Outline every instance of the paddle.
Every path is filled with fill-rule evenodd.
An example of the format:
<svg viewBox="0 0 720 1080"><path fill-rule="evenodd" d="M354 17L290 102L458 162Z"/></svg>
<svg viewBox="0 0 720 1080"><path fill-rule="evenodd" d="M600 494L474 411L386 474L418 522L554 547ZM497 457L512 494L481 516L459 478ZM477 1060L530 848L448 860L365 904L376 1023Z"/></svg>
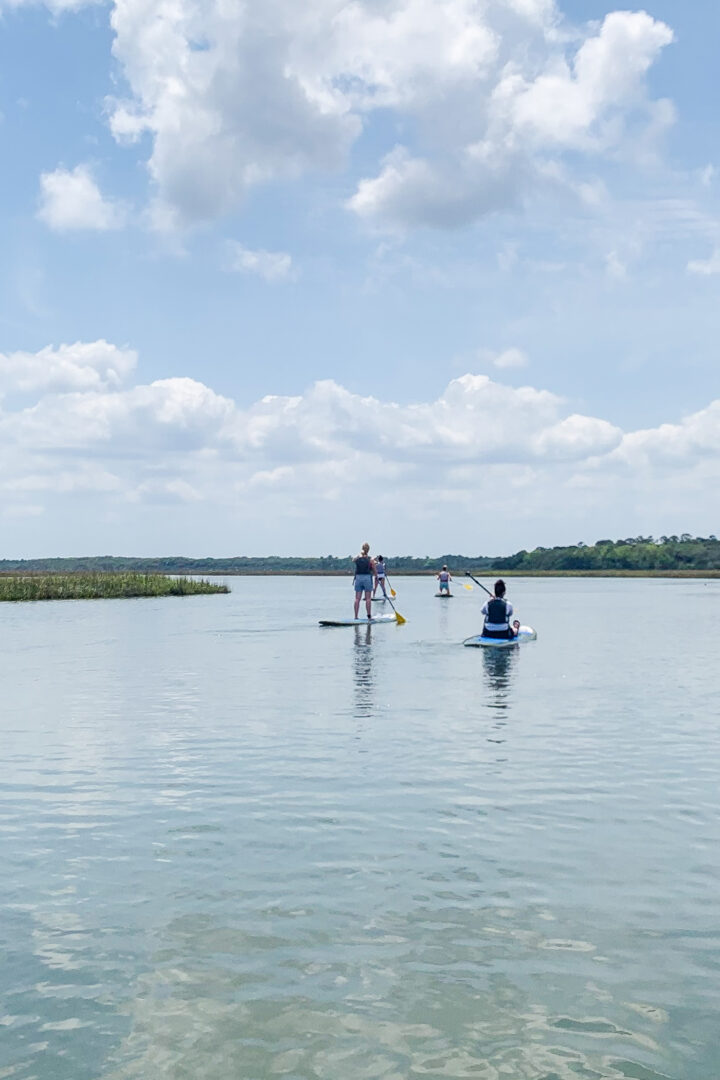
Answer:
<svg viewBox="0 0 720 1080"><path fill-rule="evenodd" d="M385 580L390 588L390 593L393 598L395 598L397 594L393 587L391 585L387 576L386 574Z"/></svg>
<svg viewBox="0 0 720 1080"><path fill-rule="evenodd" d="M479 581L467 570L465 575L469 577L490 596L494 599L494 594L488 589Z"/></svg>
<svg viewBox="0 0 720 1080"><path fill-rule="evenodd" d="M399 625L405 624L407 620L398 612L394 605L392 600L388 597L388 601L395 612L396 620Z"/></svg>

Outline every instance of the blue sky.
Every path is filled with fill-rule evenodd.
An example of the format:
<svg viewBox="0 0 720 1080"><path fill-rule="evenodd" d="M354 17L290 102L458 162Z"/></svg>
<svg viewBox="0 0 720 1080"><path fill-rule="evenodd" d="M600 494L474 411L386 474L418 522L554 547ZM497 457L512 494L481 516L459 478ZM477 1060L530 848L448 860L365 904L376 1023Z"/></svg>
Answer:
<svg viewBox="0 0 720 1080"><path fill-rule="evenodd" d="M200 0L0 2L0 235L2 243L0 306L0 441L3 462L2 556L90 553L344 553L364 539L393 552L492 552L613 535L717 531L720 430L717 371L720 259L717 87L713 51L720 27L717 4L658 1L643 12L576 0L307 0Z"/></svg>

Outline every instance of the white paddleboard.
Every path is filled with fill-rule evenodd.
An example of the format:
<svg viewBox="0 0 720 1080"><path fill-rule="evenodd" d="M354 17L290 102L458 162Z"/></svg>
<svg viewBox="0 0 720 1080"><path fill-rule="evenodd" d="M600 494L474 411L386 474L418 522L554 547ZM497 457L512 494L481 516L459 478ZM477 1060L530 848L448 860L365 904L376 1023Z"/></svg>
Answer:
<svg viewBox="0 0 720 1080"><path fill-rule="evenodd" d="M397 621L395 615L385 614L376 616L369 619L367 618L330 620L330 619L319 620L319 626L332 626L336 627L343 626L363 626L372 625L380 623L394 623Z"/></svg>
<svg viewBox="0 0 720 1080"><path fill-rule="evenodd" d="M537 634L535 630L528 626L521 626L516 637L512 639L499 639L483 637L482 635L476 635L464 640L463 645L470 647L511 648L537 639Z"/></svg>

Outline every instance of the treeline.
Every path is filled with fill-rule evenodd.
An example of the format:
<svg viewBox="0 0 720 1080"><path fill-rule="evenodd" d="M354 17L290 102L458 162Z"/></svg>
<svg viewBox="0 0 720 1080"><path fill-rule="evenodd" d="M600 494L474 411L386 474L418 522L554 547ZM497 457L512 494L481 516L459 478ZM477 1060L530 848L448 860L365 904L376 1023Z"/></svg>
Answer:
<svg viewBox="0 0 720 1080"><path fill-rule="evenodd" d="M493 568L498 571L528 572L579 571L691 571L720 570L720 541L713 535L706 538L683 534L679 536L662 536L656 539L651 536L641 536L616 540L603 539L591 545L581 544L549 548L539 547L531 551L522 550L511 556L493 560Z"/></svg>
<svg viewBox="0 0 720 1080"><path fill-rule="evenodd" d="M645 536L550 548L538 547L531 551L522 550L508 557L468 556L449 554L436 557L386 556L389 574L418 574L436 572L446 563L455 574L466 570L522 573L576 571L720 571L720 542L714 535L706 538L683 534L679 536ZM351 557L328 556L322 557L240 557L196 559L182 556L142 558L108 556L25 560L0 560L0 574L73 573L128 573L183 575L290 574L348 574L352 572Z"/></svg>
<svg viewBox="0 0 720 1080"><path fill-rule="evenodd" d="M0 574L63 573L125 573L123 572L202 575L215 574L253 574L352 573L352 562L350 556L344 557L329 556L300 558L296 557L240 557L195 559L181 556L146 558L100 556L92 557L36 559L28 560L0 560ZM471 557L456 555L444 555L436 558L404 556L387 557L389 573L419 573L439 570L445 563L457 570L487 568L493 564L489 557Z"/></svg>

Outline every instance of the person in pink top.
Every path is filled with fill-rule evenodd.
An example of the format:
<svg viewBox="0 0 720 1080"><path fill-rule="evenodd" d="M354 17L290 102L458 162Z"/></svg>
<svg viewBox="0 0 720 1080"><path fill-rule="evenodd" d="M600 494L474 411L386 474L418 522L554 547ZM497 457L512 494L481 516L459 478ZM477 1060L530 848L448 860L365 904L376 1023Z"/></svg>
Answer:
<svg viewBox="0 0 720 1080"><path fill-rule="evenodd" d="M437 574L436 578L439 583L439 590L441 594L445 591L449 596L450 588L450 584L452 580L452 576L448 570L448 567L444 565L439 573Z"/></svg>

